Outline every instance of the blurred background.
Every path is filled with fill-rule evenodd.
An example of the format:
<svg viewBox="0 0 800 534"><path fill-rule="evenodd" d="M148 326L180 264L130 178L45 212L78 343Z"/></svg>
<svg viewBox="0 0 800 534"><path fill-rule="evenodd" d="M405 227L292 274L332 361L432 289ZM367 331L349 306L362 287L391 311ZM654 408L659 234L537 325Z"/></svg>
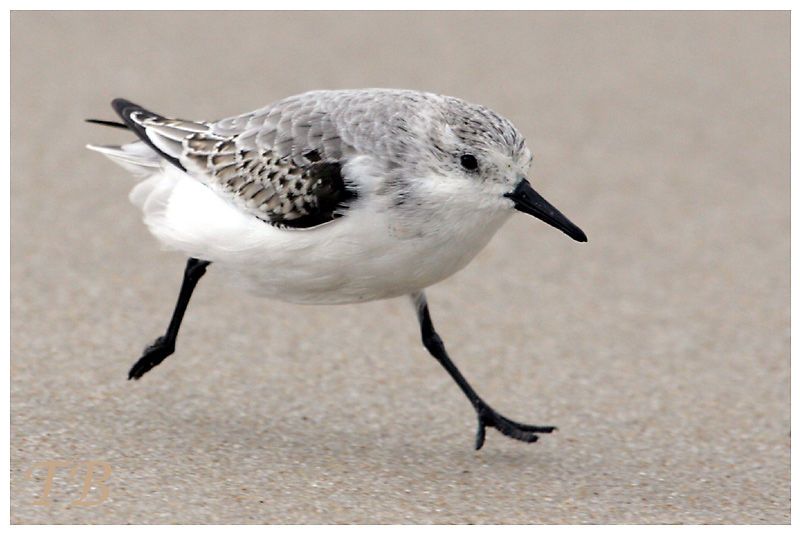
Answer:
<svg viewBox="0 0 800 534"><path fill-rule="evenodd" d="M790 14L783 12L36 12L11 13L11 523L789 523L790 517ZM175 355L137 384L125 381L127 370L167 324L179 288L185 257L161 251L126 198L134 179L83 145L126 142L130 134L82 122L87 118L113 119L110 100L122 96L166 116L211 120L249 111L308 89L399 87L449 94L490 107L511 120L525 134L535 159L530 179L538 191L587 232L590 241L583 246L529 217L514 217L469 267L428 291L432 314L455 362L488 402L509 417L534 424L556 424L560 430L529 446L488 431L484 449L474 452L475 414L454 383L422 347L411 306L403 299L340 307L303 307L253 298L230 290L210 269L192 299ZM71 505L82 494L84 468L72 479L68 471L84 461L107 462L109 498L94 506ZM47 477L39 461L71 461L76 462L55 472L49 505L36 506ZM86 501L101 498L95 484Z"/></svg>

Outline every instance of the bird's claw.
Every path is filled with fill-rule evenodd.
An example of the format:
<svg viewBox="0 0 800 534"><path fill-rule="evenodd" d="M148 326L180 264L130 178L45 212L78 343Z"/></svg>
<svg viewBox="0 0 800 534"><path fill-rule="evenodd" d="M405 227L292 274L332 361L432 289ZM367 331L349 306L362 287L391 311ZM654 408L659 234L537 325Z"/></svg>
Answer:
<svg viewBox="0 0 800 534"><path fill-rule="evenodd" d="M169 340L166 336L161 336L145 349L142 357L130 368L128 379L135 379L137 380L154 367L161 363L165 358L174 352L174 343Z"/></svg>
<svg viewBox="0 0 800 534"><path fill-rule="evenodd" d="M477 409L478 413L478 432L477 430L475 449L477 450L481 449L485 440L485 427L493 427L503 434L511 438L530 443L537 441L539 433L551 433L558 428L551 426L537 426L518 423L506 418L488 406L484 405Z"/></svg>

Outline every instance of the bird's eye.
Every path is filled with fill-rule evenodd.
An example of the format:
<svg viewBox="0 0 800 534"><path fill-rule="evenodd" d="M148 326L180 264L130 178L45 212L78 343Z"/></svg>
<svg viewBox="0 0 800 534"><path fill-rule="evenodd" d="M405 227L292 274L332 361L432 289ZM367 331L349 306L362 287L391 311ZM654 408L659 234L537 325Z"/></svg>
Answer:
<svg viewBox="0 0 800 534"><path fill-rule="evenodd" d="M460 162L463 168L469 171L473 171L477 170L478 166L478 162L475 156L471 154L465 154L460 157Z"/></svg>

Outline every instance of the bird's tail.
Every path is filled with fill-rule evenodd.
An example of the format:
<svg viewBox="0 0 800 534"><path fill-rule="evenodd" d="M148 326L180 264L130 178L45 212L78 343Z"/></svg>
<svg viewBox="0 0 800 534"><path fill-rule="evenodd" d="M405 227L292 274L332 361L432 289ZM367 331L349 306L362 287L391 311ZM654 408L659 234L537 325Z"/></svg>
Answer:
<svg viewBox="0 0 800 534"><path fill-rule="evenodd" d="M112 101L112 106L123 122L94 119L88 119L91 123L129 130L139 138L138 142L120 146L101 146L89 145L88 148L98 151L138 176L149 176L157 169L163 168L163 162L168 162L182 171L186 170L180 160L184 140L195 134L209 134L210 124L203 121L188 121L163 117L125 99L117 98ZM215 137L215 141L222 138Z"/></svg>
<svg viewBox="0 0 800 534"><path fill-rule="evenodd" d="M109 145L105 146L93 145L85 145L88 149L96 151L102 154L121 166L134 175L139 178L144 178L151 175L160 168L160 159L155 152L142 142L134 142L123 146ZM129 125L119 122L96 119L86 119L86 122L122 129L130 130Z"/></svg>
<svg viewBox="0 0 800 534"><path fill-rule="evenodd" d="M109 146L87 145L86 148L99 152L111 160L124 168L138 178L145 178L158 171L161 167L161 157L148 146L140 140L132 143L120 146Z"/></svg>

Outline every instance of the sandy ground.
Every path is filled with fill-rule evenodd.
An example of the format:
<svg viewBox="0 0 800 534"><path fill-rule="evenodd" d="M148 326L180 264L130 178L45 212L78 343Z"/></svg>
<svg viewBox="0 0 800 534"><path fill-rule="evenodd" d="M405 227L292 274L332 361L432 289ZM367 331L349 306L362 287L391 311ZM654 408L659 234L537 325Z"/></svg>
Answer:
<svg viewBox="0 0 800 534"><path fill-rule="evenodd" d="M781 523L790 522L790 334L789 13L682 13L101 13L15 12L11 18L11 220L10 511L12 523ZM472 407L420 344L413 312L404 299L341 307L301 307L241 295L210 271L197 290L175 355L137 384L124 378L145 345L164 330L177 293L185 258L161 251L126 198L133 181L123 171L82 145L126 141L126 133L83 123L85 117L113 118L108 101L120 95L166 115L207 120L244 112L307 89L399 86L449 94L489 106L512 120L526 135L535 157L532 179L535 187L587 232L590 242L582 246L529 217L515 216L468 268L428 291L433 317L457 364L485 398L507 416L560 429L530 446L489 431L484 449L473 451L475 423ZM107 499L96 484L82 500L89 461L97 481L108 465ZM66 462L54 470L48 505L39 505L47 478L46 461Z"/></svg>

